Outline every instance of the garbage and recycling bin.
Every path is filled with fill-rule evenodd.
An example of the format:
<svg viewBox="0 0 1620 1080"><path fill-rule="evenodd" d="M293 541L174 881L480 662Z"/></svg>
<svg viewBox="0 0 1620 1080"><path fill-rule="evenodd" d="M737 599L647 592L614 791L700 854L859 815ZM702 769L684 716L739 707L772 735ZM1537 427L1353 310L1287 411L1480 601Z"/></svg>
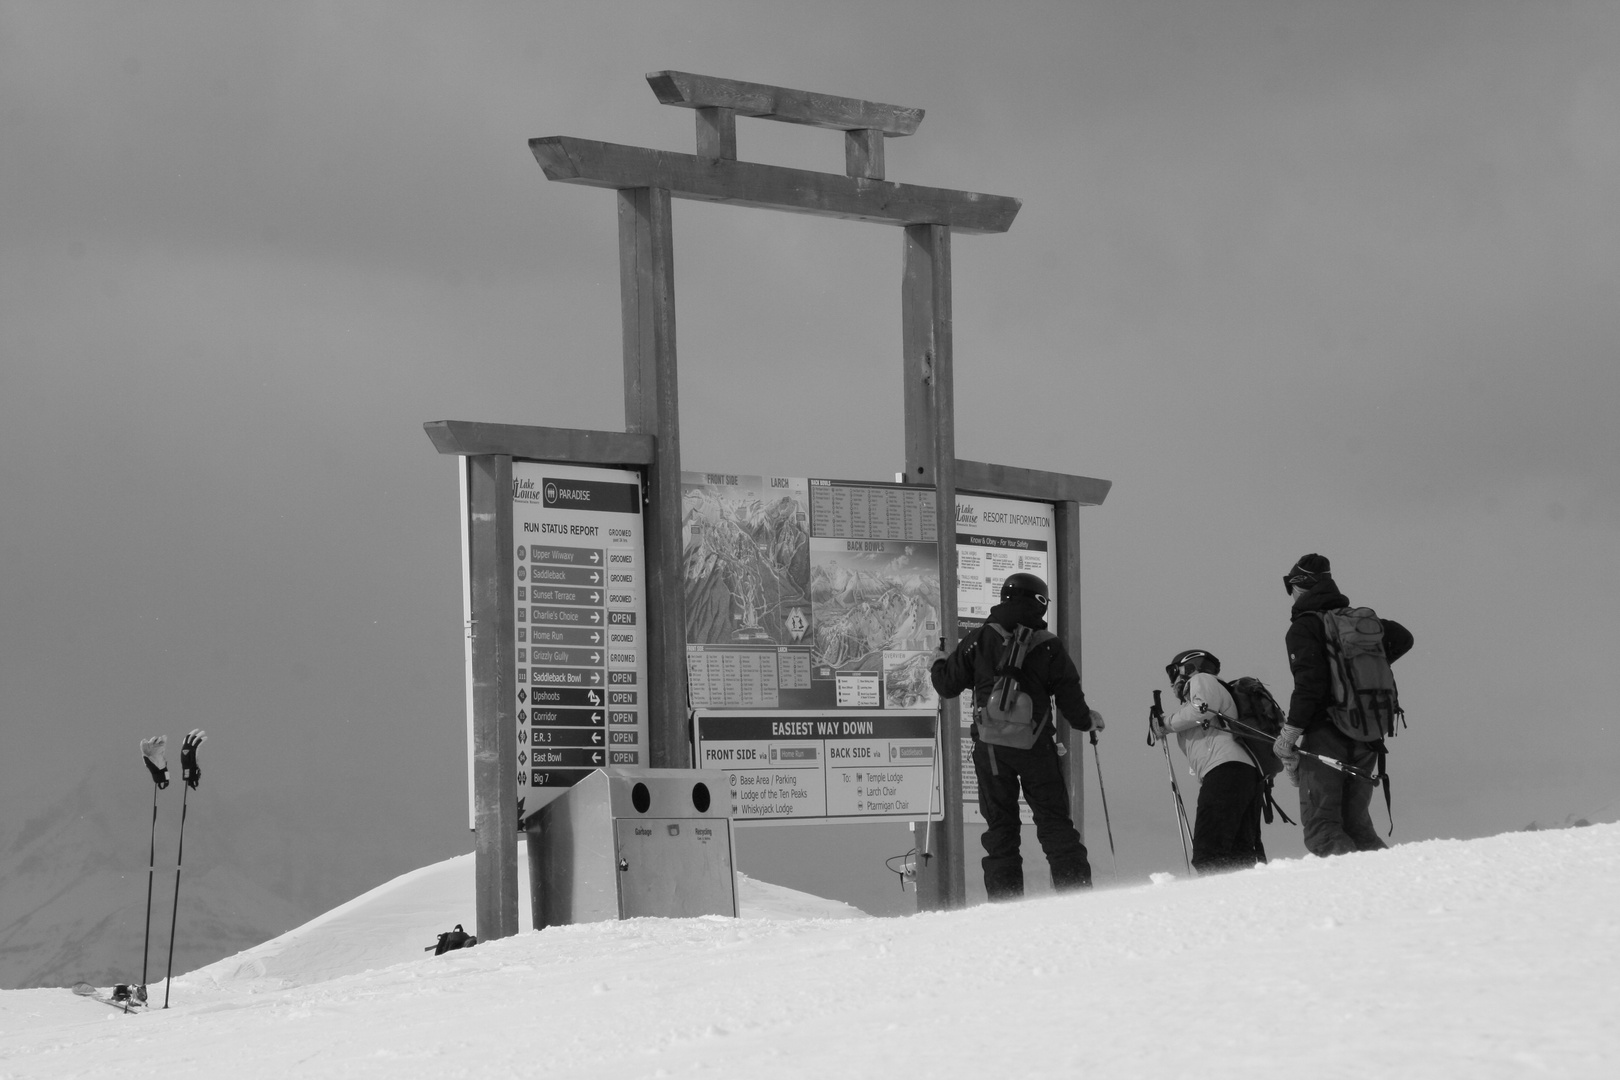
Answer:
<svg viewBox="0 0 1620 1080"><path fill-rule="evenodd" d="M726 810L726 775L718 771L612 767L596 770L530 818L526 825L534 927L543 927L644 916L685 917L714 914L737 916L731 820Z"/></svg>

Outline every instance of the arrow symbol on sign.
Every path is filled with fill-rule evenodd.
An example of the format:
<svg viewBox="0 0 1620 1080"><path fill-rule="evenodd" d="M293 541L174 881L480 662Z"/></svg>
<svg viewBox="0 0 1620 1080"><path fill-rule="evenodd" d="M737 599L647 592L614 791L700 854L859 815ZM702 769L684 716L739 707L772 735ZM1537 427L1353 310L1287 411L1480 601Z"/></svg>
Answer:
<svg viewBox="0 0 1620 1080"><path fill-rule="evenodd" d="M588 700L592 705L601 704L601 699L594 689L588 692Z"/></svg>
<svg viewBox="0 0 1620 1080"><path fill-rule="evenodd" d="M602 716L600 712L592 712L590 716L590 723L597 725L600 725L602 721Z"/></svg>
<svg viewBox="0 0 1620 1080"><path fill-rule="evenodd" d="M593 664L600 662L600 654L596 652L592 652L591 656Z"/></svg>
<svg viewBox="0 0 1620 1080"><path fill-rule="evenodd" d="M596 563L600 561L600 556L598 552L593 551L591 554L591 562Z"/></svg>
<svg viewBox="0 0 1620 1080"><path fill-rule="evenodd" d="M601 732L592 732L591 739L592 743L600 744L601 740Z"/></svg>
<svg viewBox="0 0 1620 1080"><path fill-rule="evenodd" d="M593 570L590 576L590 581L594 584L600 584L600 574Z"/></svg>
<svg viewBox="0 0 1620 1080"><path fill-rule="evenodd" d="M594 591L591 595L591 599L592 603L600 603L600 594Z"/></svg>
<svg viewBox="0 0 1620 1080"><path fill-rule="evenodd" d="M602 761L602 756L600 751L594 751L591 757L593 764L600 764Z"/></svg>
<svg viewBox="0 0 1620 1080"><path fill-rule="evenodd" d="M600 612L593 611L591 614L591 621L594 623L600 623Z"/></svg>
<svg viewBox="0 0 1620 1080"><path fill-rule="evenodd" d="M593 684L599 684L601 681L601 677L600 672L593 672L591 674L591 680Z"/></svg>
<svg viewBox="0 0 1620 1080"><path fill-rule="evenodd" d="M600 640L601 640L599 632L593 631L590 637L594 645L595 644L600 644Z"/></svg>

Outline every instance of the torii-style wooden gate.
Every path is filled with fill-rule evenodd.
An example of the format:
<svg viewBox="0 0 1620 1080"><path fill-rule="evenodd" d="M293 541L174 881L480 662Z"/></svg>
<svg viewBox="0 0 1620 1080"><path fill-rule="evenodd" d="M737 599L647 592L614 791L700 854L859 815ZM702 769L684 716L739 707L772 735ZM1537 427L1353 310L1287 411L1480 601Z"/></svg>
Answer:
<svg viewBox="0 0 1620 1080"><path fill-rule="evenodd" d="M924 110L672 71L646 76L659 102L695 110L697 154L688 155L562 136L532 139L529 147L549 180L614 189L618 199L626 433L592 432L441 422L426 425L440 451L470 456L472 516L492 523L487 552L472 542L474 604L478 604L481 574L491 576L490 602L509 610L500 571L499 495L510 486L511 457L646 467L649 511L645 514L649 760L652 767L689 768L681 524L681 495L671 198L684 198L893 225L903 228L902 316L906 482L935 488L942 636L957 640L955 493L959 490L1053 502L1057 508L1059 624L1055 629L1078 661L1080 654L1079 506L1101 504L1110 481L959 460L955 457L950 253L952 232L998 233L1007 231L1022 204L1014 198L894 183L885 179L884 139L915 133ZM506 674L475 626L473 639L479 937L495 937L517 932L515 877L516 791L506 747L514 713ZM943 715L941 772L944 819L918 875L919 905L926 909L962 906L966 899L960 779L959 709L950 701ZM744 162L737 159L736 119L739 115L845 131L845 175ZM1078 752L1068 758L1078 825L1082 774ZM507 506L505 563L511 563L510 510Z"/></svg>

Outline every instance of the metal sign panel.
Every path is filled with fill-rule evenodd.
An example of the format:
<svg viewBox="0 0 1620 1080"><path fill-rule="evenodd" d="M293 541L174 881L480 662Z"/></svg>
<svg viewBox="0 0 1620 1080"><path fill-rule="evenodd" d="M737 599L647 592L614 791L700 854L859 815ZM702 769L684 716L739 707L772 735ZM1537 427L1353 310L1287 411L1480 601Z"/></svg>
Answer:
<svg viewBox="0 0 1620 1080"><path fill-rule="evenodd" d="M694 725L698 767L726 773L732 820L740 824L779 824L939 819L940 805L936 712L814 710L808 711L728 712L697 710Z"/></svg>
<svg viewBox="0 0 1620 1080"><path fill-rule="evenodd" d="M513 473L514 602L516 635L513 663L517 688L518 790L526 814L544 806L597 767L647 764L646 660L641 638L646 618L641 478L637 472L514 460Z"/></svg>

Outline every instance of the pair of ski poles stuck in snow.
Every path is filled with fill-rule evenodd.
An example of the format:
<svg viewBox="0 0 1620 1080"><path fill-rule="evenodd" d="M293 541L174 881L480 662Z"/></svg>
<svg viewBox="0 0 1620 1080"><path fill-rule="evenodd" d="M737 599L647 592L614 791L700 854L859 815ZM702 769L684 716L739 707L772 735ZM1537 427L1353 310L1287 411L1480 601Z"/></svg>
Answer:
<svg viewBox="0 0 1620 1080"><path fill-rule="evenodd" d="M143 740L140 744L144 762L153 780L153 803L148 868L149 875L143 947L142 973L140 986L143 997L147 981L150 939L150 924L155 873L155 849L158 791L169 786L169 769L165 753L167 737L161 735ZM169 1006L169 986L171 982L181 869L183 865L183 844L189 791L197 788L200 776L196 755L207 734L200 729L192 729L183 740L181 751L182 787L182 814L180 823L173 908L172 912L167 973L165 979L164 1009Z"/></svg>

